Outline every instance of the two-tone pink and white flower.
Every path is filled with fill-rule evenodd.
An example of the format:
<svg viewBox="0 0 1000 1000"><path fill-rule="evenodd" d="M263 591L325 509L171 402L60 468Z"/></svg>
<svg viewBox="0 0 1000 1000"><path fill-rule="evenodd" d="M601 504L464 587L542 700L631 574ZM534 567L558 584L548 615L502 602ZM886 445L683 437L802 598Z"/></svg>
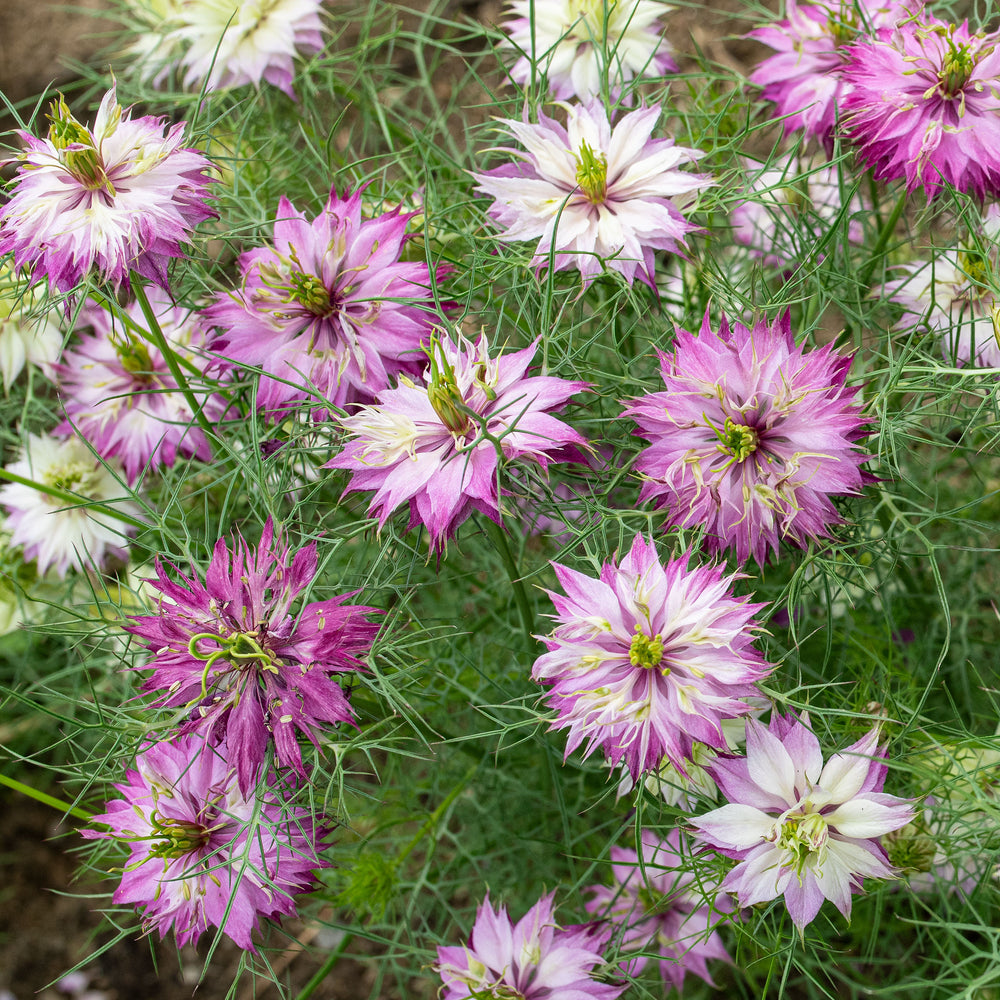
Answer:
<svg viewBox="0 0 1000 1000"><path fill-rule="evenodd" d="M626 958L629 952L644 952L627 959L623 966L630 976L639 975L648 963L650 951L660 954L659 969L667 990L672 986L681 992L686 974L692 974L714 986L707 964L709 959L731 961L720 936L713 925L717 920L709 904L725 904L725 898L706 899L705 888L698 885L689 846L682 832L674 830L661 839L645 828L641 833L642 860L634 849L615 847L611 849L612 884L591 886L586 890L592 897L585 905L588 912L611 923L615 928L614 936Z"/></svg>
<svg viewBox="0 0 1000 1000"><path fill-rule="evenodd" d="M539 112L539 123L500 119L500 125L525 148L502 148L518 160L474 176L478 190L496 199L487 212L503 229L498 238L505 241L538 241L530 263L538 268L578 268L586 286L605 270L614 270L632 284L636 277L653 287L656 250L683 254L686 234L697 228L680 211L696 193L714 184L709 176L679 169L704 155L699 150L676 146L672 140L651 137L660 115L659 107L642 108L625 114L612 126L607 109L596 99L583 106L565 105L566 127Z"/></svg>
<svg viewBox="0 0 1000 1000"><path fill-rule="evenodd" d="M442 1000L593 1000L615 1000L626 990L626 984L604 983L594 978L593 971L605 963L601 953L605 938L588 925L561 927L554 919L553 893L543 897L515 924L504 907L494 910L487 895L479 907L468 945L439 947L435 969L443 979Z"/></svg>
<svg viewBox="0 0 1000 1000"><path fill-rule="evenodd" d="M257 951L252 938L262 922L296 914L294 895L314 887L313 870L328 866L318 855L323 831L316 826L311 810L288 805L277 788L265 787L248 794L240 791L225 743L214 747L191 735L171 741L148 744L139 754L124 783L114 786L124 797L108 801L105 812L92 818L107 829L82 831L86 839L115 839L127 844L130 854L112 901L134 905L142 911L145 929L165 936L172 928L179 946L196 941L202 932L216 926L244 950Z"/></svg>
<svg viewBox="0 0 1000 1000"><path fill-rule="evenodd" d="M306 777L298 733L318 746L323 729L354 720L352 709L336 677L360 669L379 628L367 616L379 613L375 608L345 604L350 594L292 609L297 596L309 587L317 573L317 545L310 544L291 555L287 544L269 517L255 551L240 537L231 550L220 537L203 580L197 572L188 577L174 567L171 576L157 558L155 578L147 582L159 595L157 614L133 616L127 630L140 639L153 656L139 668L152 671L142 690L161 692L155 704L191 710L179 732L204 734L213 743L227 743L242 794L249 794L262 770L269 745L273 744L278 765Z"/></svg>
<svg viewBox="0 0 1000 1000"><path fill-rule="evenodd" d="M369 509L383 527L393 511L404 504L410 507L410 528L420 523L430 532L431 546L439 551L474 510L501 524L499 469L502 461L533 462L545 470L551 462L576 458L587 443L575 430L549 413L565 405L574 394L587 388L587 383L546 376L526 375L538 345L492 358L485 333L474 344L459 335L458 340L435 336L427 349L430 365L418 382L402 376L397 387L379 393L377 404L362 406L355 413L337 420L350 436L343 450L325 466L352 472L346 492L374 490Z"/></svg>
<svg viewBox="0 0 1000 1000"><path fill-rule="evenodd" d="M613 94L634 78L660 77L677 70L660 20L673 8L659 0L512 0L509 6L510 19L504 26L509 36L502 47L519 52L519 57L510 70L512 79L523 87L530 86L534 77L545 76L556 100L567 100L576 97L585 102L600 95L606 79Z"/></svg>
<svg viewBox="0 0 1000 1000"><path fill-rule="evenodd" d="M718 759L711 772L729 804L690 821L700 839L739 863L727 876L720 888L734 892L742 907L783 897L795 926L801 930L815 918L824 900L829 898L846 918L851 914L852 895L862 891L864 877L892 878L896 873L878 839L910 822L914 816L914 802L882 792L887 772L877 727L825 763L819 741L808 727L808 719L773 713L769 727L748 719L746 758Z"/></svg>
<svg viewBox="0 0 1000 1000"><path fill-rule="evenodd" d="M688 555L661 564L654 544L638 534L623 559L603 564L599 580L560 564L552 564L565 596L548 591L556 609L556 629L542 640L549 650L534 662L531 678L550 687L545 700L558 713L550 728L568 730L566 757L583 743L587 757L599 746L612 764L624 763L634 779L668 760L683 772L697 742L723 751L728 746L721 722L753 711L748 699L760 694L756 685L774 669L754 646L756 623L753 615L764 606L733 595L734 578L718 566L688 567Z"/></svg>
<svg viewBox="0 0 1000 1000"><path fill-rule="evenodd" d="M145 116L135 119L118 105L114 86L102 99L92 130L75 120L62 98L54 104L47 138L37 138L25 130L18 133L26 148L22 154L11 197L0 213L0 254L12 253L15 268L36 282L44 278L59 292L69 292L89 276L116 287L128 284L131 270L163 287L168 287L167 266L169 259L182 256L181 244L188 242L196 225L215 214L207 205L210 161L200 152L183 147L185 122L166 127L164 118Z"/></svg>
<svg viewBox="0 0 1000 1000"><path fill-rule="evenodd" d="M149 324L137 302L123 309L128 326L102 306L89 301L79 313L79 326L92 326L94 333L82 335L77 345L66 351L56 370L66 418L55 433L65 435L77 433L86 438L102 458L122 461L129 483L133 483L145 472L173 465L178 455L210 461L212 452L204 431L198 426L188 401L178 386L163 355L148 333ZM203 372L213 361L203 352L209 335L196 314L175 304L167 292L152 286L148 298L161 331L176 357L190 370ZM223 419L230 405L218 392L200 392L196 395L206 418L214 424Z"/></svg>
<svg viewBox="0 0 1000 1000"><path fill-rule="evenodd" d="M787 312L769 325L763 318L750 328L723 318L718 333L711 328L707 312L699 335L678 329L673 354L659 354L665 390L629 401L623 413L638 423L637 434L652 441L639 455L634 467L643 479L639 500L652 500L667 509L670 526L705 528L707 546L718 552L732 547L741 564L751 556L761 564L783 539L805 547L810 539L827 535L829 527L842 521L829 496L860 493L865 480L860 468L868 456L855 446L868 426L857 399L859 389L845 384L852 358L839 355L830 345L810 352L795 344Z"/></svg>
<svg viewBox="0 0 1000 1000"><path fill-rule="evenodd" d="M241 280L238 290L220 296L204 313L206 321L220 329L212 349L226 357L225 367L251 366L263 369L256 402L269 414L279 416L297 401L318 395L339 408L350 402L368 402L390 385L390 378L401 373L417 376L424 362L420 344L429 338L435 320L433 287L446 274L443 267L432 277L425 262L400 262L408 222L416 213L402 213L397 209L369 219L362 215L362 190L339 197L334 189L319 216L310 220L285 198L280 199L272 244L243 253L239 261ZM312 410L314 417L326 418L328 409Z"/></svg>

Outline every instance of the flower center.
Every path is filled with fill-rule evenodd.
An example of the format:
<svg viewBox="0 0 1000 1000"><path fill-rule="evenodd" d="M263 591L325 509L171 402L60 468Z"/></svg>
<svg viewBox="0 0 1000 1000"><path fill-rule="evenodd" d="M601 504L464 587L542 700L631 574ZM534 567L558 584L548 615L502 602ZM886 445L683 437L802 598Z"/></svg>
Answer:
<svg viewBox="0 0 1000 1000"><path fill-rule="evenodd" d="M938 72L939 85L942 96L950 98L958 95L963 90L978 62L978 55L972 51L972 45L965 43L956 43L950 35L947 40L948 50L944 57L941 68Z"/></svg>
<svg viewBox="0 0 1000 1000"><path fill-rule="evenodd" d="M650 669L658 667L662 661L664 648L661 634L650 637L641 632L638 623L635 627L636 634L631 639L629 650L629 659L632 666ZM669 668L664 668L664 674L669 673Z"/></svg>
<svg viewBox="0 0 1000 1000"><path fill-rule="evenodd" d="M603 43L605 39L605 28L606 20L610 21L613 10L616 4L616 0L610 0L606 3L602 0L570 0L569 9L571 27L579 24L578 30L574 33L588 42Z"/></svg>
<svg viewBox="0 0 1000 1000"><path fill-rule="evenodd" d="M433 335L429 352L430 370L427 392L430 403L443 424L454 434L463 436L469 433L473 426L464 397L458 385L454 367L446 355L443 344Z"/></svg>
<svg viewBox="0 0 1000 1000"><path fill-rule="evenodd" d="M150 837L157 842L150 848L150 857L175 858L185 856L206 846L210 838L210 831L200 823L177 819L162 817L154 810L150 817L154 832Z"/></svg>
<svg viewBox="0 0 1000 1000"><path fill-rule="evenodd" d="M94 191L103 190L113 198L116 192L105 171L90 131L75 119L61 95L58 101L52 103L48 117L51 123L48 134L49 140L58 151L60 161L85 188Z"/></svg>
<svg viewBox="0 0 1000 1000"><path fill-rule="evenodd" d="M605 154L596 152L584 139L580 151L574 154L577 164L576 181L580 189L591 203L596 205L603 203L606 197L607 183L607 158Z"/></svg>
<svg viewBox="0 0 1000 1000"><path fill-rule="evenodd" d="M722 432L715 429L720 443L716 446L720 452L731 455L738 462L742 462L751 454L757 450L759 439L756 429L744 424L739 424L727 417Z"/></svg>
<svg viewBox="0 0 1000 1000"><path fill-rule="evenodd" d="M94 482L94 467L80 462L72 462L47 469L41 478L43 484L52 488L85 495L95 491Z"/></svg>
<svg viewBox="0 0 1000 1000"><path fill-rule="evenodd" d="M859 34L858 18L855 10L848 4L843 4L837 16L831 16L827 21L827 30L838 47L845 45L853 41Z"/></svg>
<svg viewBox="0 0 1000 1000"><path fill-rule="evenodd" d="M959 267L974 285L985 286L988 282L990 271L989 265L983 254L976 251L959 251L958 258Z"/></svg>
<svg viewBox="0 0 1000 1000"><path fill-rule="evenodd" d="M275 674L279 673L279 659L261 644L261 634L237 632L226 636L206 632L193 635L189 640L188 651L193 658L205 663L201 678L201 699L208 698L209 673L216 662L222 660L229 665L227 669L222 671L253 669L260 671L270 671ZM198 647L202 643L213 643L214 647L207 651Z"/></svg>
<svg viewBox="0 0 1000 1000"><path fill-rule="evenodd" d="M154 371L152 359L146 345L137 339L129 338L121 342L114 342L115 351L124 370L138 380L145 381L151 381Z"/></svg>
<svg viewBox="0 0 1000 1000"><path fill-rule="evenodd" d="M800 812L785 816L777 821L768 839L774 841L779 848L789 853L797 875L801 878L803 870L810 857L823 849L828 839L828 825L821 814L813 812Z"/></svg>
<svg viewBox="0 0 1000 1000"><path fill-rule="evenodd" d="M298 304L310 313L321 318L327 318L338 310L336 304L331 298L329 290L323 280L303 267L294 247L289 250L288 259L280 258L286 268L280 268L277 264L270 262L261 266L259 273L262 283L280 296L283 304L288 305Z"/></svg>

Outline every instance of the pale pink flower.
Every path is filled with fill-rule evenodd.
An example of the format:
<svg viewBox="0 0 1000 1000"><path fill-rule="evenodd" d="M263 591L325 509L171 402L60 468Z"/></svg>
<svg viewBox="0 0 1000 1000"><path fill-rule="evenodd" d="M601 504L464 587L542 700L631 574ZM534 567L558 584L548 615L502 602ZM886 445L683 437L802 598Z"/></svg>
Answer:
<svg viewBox="0 0 1000 1000"><path fill-rule="evenodd" d="M726 856L740 861L720 887L736 894L741 907L783 897L793 922L801 930L815 918L825 898L831 900L845 917L850 917L852 894L861 892L863 877L892 878L896 873L878 839L910 822L914 816L914 803L882 792L887 772L877 726L841 753L833 755L825 764L818 739L809 729L807 720L773 714L769 727L748 719L746 758L719 759L710 771L730 803L690 821L700 838Z"/></svg>
<svg viewBox="0 0 1000 1000"><path fill-rule="evenodd" d="M661 564L653 543L638 535L622 561L605 563L598 580L559 564L552 564L566 596L548 591L555 606L557 628L543 639L548 651L534 662L532 678L549 686L546 702L559 713L550 728L569 730L566 755L584 743L586 757L600 746L613 765L623 761L634 779L642 772L657 768L665 757L683 772L697 742L723 751L728 746L721 722L753 711L747 699L759 694L757 684L774 669L753 645L756 626L753 615L764 606L732 595L734 578L717 566L689 568L687 556Z"/></svg>
<svg viewBox="0 0 1000 1000"><path fill-rule="evenodd" d="M581 273L586 286L606 269L618 272L631 284L637 276L652 288L656 250L683 254L686 234L698 227L686 220L676 199L685 204L689 196L714 184L708 176L678 169L704 155L701 151L675 145L672 139L655 139L651 136L661 112L658 106L625 113L613 127L604 106L596 99L584 106L563 105L568 119L565 127L539 112L539 124L501 119L500 124L524 149L503 148L519 160L476 175L478 190L496 199L487 212L503 228L500 240L538 241L530 263L541 269L551 264L557 271L575 266Z"/></svg>

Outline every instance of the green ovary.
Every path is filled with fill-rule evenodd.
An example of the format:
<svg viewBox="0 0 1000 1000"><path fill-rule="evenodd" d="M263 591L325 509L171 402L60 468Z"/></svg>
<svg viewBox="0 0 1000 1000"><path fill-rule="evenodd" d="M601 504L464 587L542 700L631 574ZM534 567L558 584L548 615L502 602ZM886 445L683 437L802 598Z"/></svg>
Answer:
<svg viewBox="0 0 1000 1000"><path fill-rule="evenodd" d="M596 152L587 142L583 141L579 152L574 155L577 162L576 181L581 191L592 204L600 204L605 200L607 187L607 158L605 154Z"/></svg>
<svg viewBox="0 0 1000 1000"><path fill-rule="evenodd" d="M792 854L796 872L800 877L809 857L822 850L825 845L828 837L828 827L825 819L818 813L806 813L786 817L776 831L775 842L779 848Z"/></svg>
<svg viewBox="0 0 1000 1000"><path fill-rule="evenodd" d="M724 453L732 455L737 462L742 462L751 454L757 450L759 438L756 430L750 426L735 423L731 418L726 418L723 430L719 435L720 441L718 448Z"/></svg>
<svg viewBox="0 0 1000 1000"><path fill-rule="evenodd" d="M640 631L640 625L635 625L636 633L631 640L629 650L629 658L631 665L649 669L658 667L662 661L664 648L662 638L659 634L652 637L647 636ZM669 668L665 668L664 673L669 672Z"/></svg>
<svg viewBox="0 0 1000 1000"><path fill-rule="evenodd" d="M163 818L154 812L150 819L153 829L152 839L156 841L150 852L150 856L165 858L178 858L189 854L207 845L210 835L208 830L201 824L183 820Z"/></svg>

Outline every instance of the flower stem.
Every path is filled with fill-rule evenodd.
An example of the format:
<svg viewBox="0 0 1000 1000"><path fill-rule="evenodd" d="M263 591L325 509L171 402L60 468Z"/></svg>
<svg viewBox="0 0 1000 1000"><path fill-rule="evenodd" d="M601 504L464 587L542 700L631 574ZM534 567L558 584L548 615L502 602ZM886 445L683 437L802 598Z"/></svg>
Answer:
<svg viewBox="0 0 1000 1000"><path fill-rule="evenodd" d="M346 933L317 972L313 975L303 988L296 996L295 1000L307 1000L311 997L333 969L346 949L353 940L354 934Z"/></svg>
<svg viewBox="0 0 1000 1000"><path fill-rule="evenodd" d="M110 516L131 526L141 529L148 528L148 524L138 519L117 510L106 502L96 501L91 498L52 486L48 486L34 480L22 476L0 467L0 479L27 486L39 492L67 502L70 507L85 507Z"/></svg>
<svg viewBox="0 0 1000 1000"><path fill-rule="evenodd" d="M71 815L88 823L92 821L92 815L81 808L72 805L38 790L28 785L0 773L0 784L5 785L10 788L53 808L57 809L67 815Z"/></svg>
<svg viewBox="0 0 1000 1000"><path fill-rule="evenodd" d="M903 212L908 198L905 188L901 193L888 218L883 225L880 231L869 261L860 273L859 280L859 286L863 292L867 291L874 273L879 264L884 258L884 251L890 239Z"/></svg>
<svg viewBox="0 0 1000 1000"><path fill-rule="evenodd" d="M482 521L491 540L500 555L514 592L514 597L519 613L528 649L534 651L536 643L533 629L534 621L524 584L521 578L504 529L488 517L483 517Z"/></svg>

